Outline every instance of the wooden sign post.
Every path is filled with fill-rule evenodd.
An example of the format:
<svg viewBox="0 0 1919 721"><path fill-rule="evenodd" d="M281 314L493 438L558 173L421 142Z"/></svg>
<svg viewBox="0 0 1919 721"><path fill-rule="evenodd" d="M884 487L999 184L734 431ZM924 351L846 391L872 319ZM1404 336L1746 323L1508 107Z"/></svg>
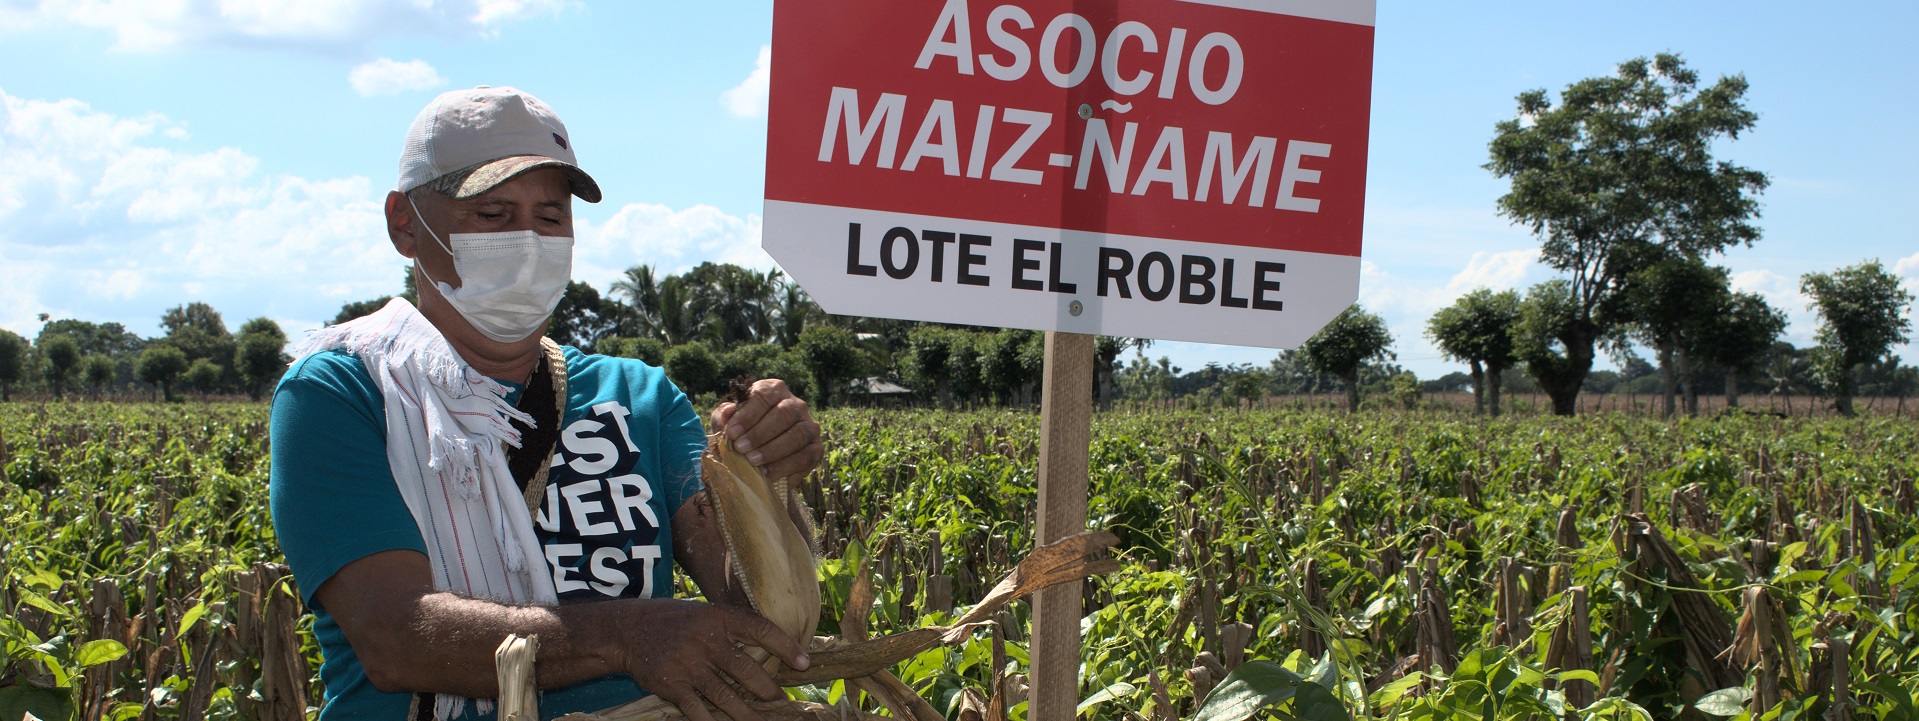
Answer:
<svg viewBox="0 0 1919 721"><path fill-rule="evenodd" d="M1045 335L1038 484L1037 543L1043 546L1086 529L1095 335L1048 331ZM1029 651L1033 667L1028 718L1034 721L1069 721L1076 716L1081 645L1079 636L1082 613L1082 581L1073 581L1040 591L1035 597Z"/></svg>

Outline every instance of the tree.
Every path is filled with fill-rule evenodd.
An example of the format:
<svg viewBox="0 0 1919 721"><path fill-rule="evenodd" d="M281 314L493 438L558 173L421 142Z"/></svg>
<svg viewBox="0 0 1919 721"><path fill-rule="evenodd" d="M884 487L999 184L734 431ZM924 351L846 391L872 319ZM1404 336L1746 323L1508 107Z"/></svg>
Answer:
<svg viewBox="0 0 1919 721"><path fill-rule="evenodd" d="M1344 385L1349 412L1357 412L1360 399L1359 370L1366 362L1384 360L1394 357L1388 349L1393 339L1382 317L1366 312L1357 303L1342 312L1316 334L1303 343L1298 350L1301 361L1310 368L1339 378Z"/></svg>
<svg viewBox="0 0 1919 721"><path fill-rule="evenodd" d="M802 333L797 346L806 366L819 385L818 392L819 405L823 408L830 404L836 391L841 390L846 382L862 375L864 357L857 344L853 331L831 325L817 324L809 327Z"/></svg>
<svg viewBox="0 0 1919 721"><path fill-rule="evenodd" d="M704 319L706 336L728 346L744 343L753 343L772 338L782 274L777 270L764 273L733 264L716 264L708 262L702 264L689 273L697 284L694 300L697 314Z"/></svg>
<svg viewBox="0 0 1919 721"><path fill-rule="evenodd" d="M104 388L112 384L117 372L117 367L112 358L102 355L92 355L86 357L82 365L81 374L85 383L92 391L97 401Z"/></svg>
<svg viewBox="0 0 1919 721"><path fill-rule="evenodd" d="M375 299L351 302L344 304L329 325L339 325L375 313L382 309L392 300L393 296L381 296Z"/></svg>
<svg viewBox="0 0 1919 721"><path fill-rule="evenodd" d="M282 375L291 359L283 352L288 339L278 324L270 319L262 317L250 320L242 326L238 339L233 363L246 385L250 398L256 401L262 396L265 386Z"/></svg>
<svg viewBox="0 0 1919 721"><path fill-rule="evenodd" d="M196 388L203 398L217 387L227 370L219 364L205 358L201 358L193 361L188 367L184 376L185 381Z"/></svg>
<svg viewBox="0 0 1919 721"><path fill-rule="evenodd" d="M825 316L824 312L805 292L799 285L790 281L782 281L779 293L779 302L775 322L775 338L783 348L791 348L796 345L800 336L809 324Z"/></svg>
<svg viewBox="0 0 1919 721"><path fill-rule="evenodd" d="M942 327L929 325L914 329L909 335L904 364L905 374L911 382L923 389L929 388L936 389L941 408L951 408L952 381L950 360L957 333Z"/></svg>
<svg viewBox="0 0 1919 721"><path fill-rule="evenodd" d="M1654 263L1635 272L1626 287L1624 302L1630 320L1627 324L1634 335L1657 350L1663 387L1662 417L1671 417L1676 411L1676 392L1683 386L1689 415L1697 415L1697 394L1693 382L1692 349L1701 343L1699 336L1711 316L1726 307L1731 295L1729 273L1725 268L1709 266L1699 259L1677 256Z"/></svg>
<svg viewBox="0 0 1919 721"><path fill-rule="evenodd" d="M193 361L204 360L221 371L222 377L202 389L204 393L225 380L228 369L221 363L230 363L235 356L236 342L218 312L206 303L196 302L168 310L163 316L162 325L167 331L165 341L185 353L190 369Z"/></svg>
<svg viewBox="0 0 1919 721"><path fill-rule="evenodd" d="M617 357L637 359L656 367L664 367L667 346L658 339L649 337L628 338L610 338L601 340L596 346L596 351L602 354Z"/></svg>
<svg viewBox="0 0 1919 721"><path fill-rule="evenodd" d="M1450 306L1439 311L1429 320L1427 335L1448 359L1468 362L1475 401L1475 414L1489 412L1496 417L1500 412L1499 387L1496 379L1516 361L1510 329L1518 319L1520 299L1517 293L1509 290L1496 293L1481 287L1461 297Z"/></svg>
<svg viewBox="0 0 1919 721"><path fill-rule="evenodd" d="M626 311L620 304L603 300L597 290L587 283L570 280L547 325L546 335L559 344L573 346L589 353L594 352L596 343L616 332Z"/></svg>
<svg viewBox="0 0 1919 721"><path fill-rule="evenodd" d="M1729 407L1739 407L1739 379L1754 374L1785 327L1787 318L1782 311L1773 308L1758 294L1737 292L1728 295L1722 307L1708 314L1696 340L1697 350L1702 359L1720 368L1725 376L1725 391Z"/></svg>
<svg viewBox="0 0 1919 721"><path fill-rule="evenodd" d="M351 302L344 305L329 325L338 325L374 313L382 309L395 296L383 295L375 299ZM399 296L414 305L418 305L415 279L413 268L410 264L403 270L403 290Z"/></svg>
<svg viewBox="0 0 1919 721"><path fill-rule="evenodd" d="M14 384L24 379L28 344L23 337L4 329L0 329L0 402L11 402L10 392Z"/></svg>
<svg viewBox="0 0 1919 721"><path fill-rule="evenodd" d="M39 338L63 335L73 339L83 356L103 355L116 356L137 352L143 345L142 339L119 323L95 323L74 319L59 319L46 322L39 331Z"/></svg>
<svg viewBox="0 0 1919 721"><path fill-rule="evenodd" d="M1543 89L1518 95L1518 117L1498 123L1486 169L1511 181L1510 191L1497 202L1501 214L1529 227L1541 242L1541 262L1569 276L1565 279L1563 319L1550 333L1560 344L1532 349L1559 358L1549 364L1538 354L1536 364L1555 368L1544 376L1534 373L1560 415L1572 415L1580 387L1594 360L1597 342L1624 319L1624 294L1635 272L1661 260L1678 256L1701 259L1735 244L1749 244L1759 238L1757 194L1769 184L1765 174L1712 158L1712 144L1720 137L1733 138L1752 127L1757 116L1742 105L1748 85L1742 75L1728 76L1702 91L1696 74L1675 54L1660 54L1650 61L1640 58L1620 64L1616 76L1587 79L1566 87L1556 108Z"/></svg>
<svg viewBox="0 0 1919 721"><path fill-rule="evenodd" d="M1854 415L1852 400L1854 389L1853 370L1859 365L1885 358L1891 347L1907 342L1911 321L1908 313L1915 296L1901 287L1899 278L1885 271L1877 259L1827 273L1812 273L1802 276L1801 290L1813 299L1809 306L1819 314L1822 324L1818 333L1819 351L1815 359L1815 369L1839 412L1846 416Z"/></svg>
<svg viewBox="0 0 1919 721"><path fill-rule="evenodd" d="M1019 401L1030 384L1038 380L1043 369L1043 336L1039 332L1021 329L1004 329L981 338L980 379L985 391L999 393L1002 403L1010 405Z"/></svg>
<svg viewBox="0 0 1919 721"><path fill-rule="evenodd" d="M1253 367L1248 364L1241 364L1230 367L1227 383L1233 397L1243 402L1248 409L1266 397L1271 386L1271 378L1265 371Z"/></svg>
<svg viewBox="0 0 1919 721"><path fill-rule="evenodd" d="M1582 360L1562 351L1585 338L1586 326L1579 322L1579 305L1569 280L1557 279L1533 286L1521 301L1519 319L1511 329L1515 357L1525 365L1527 375L1542 389L1564 388L1569 381L1582 382L1590 369L1591 358ZM1569 405L1576 400L1576 395L1554 395L1549 389L1557 415L1571 415L1571 404L1562 411L1560 404L1563 396Z"/></svg>
<svg viewBox="0 0 1919 721"><path fill-rule="evenodd" d="M160 387L164 400L171 402L170 385L188 369L188 363L185 353L178 348L165 344L153 344L142 352L135 365L135 376L139 381Z"/></svg>
<svg viewBox="0 0 1919 721"><path fill-rule="evenodd" d="M639 265L628 268L620 278L609 287L608 298L625 297L627 306L632 311L625 317L628 326L621 329L621 333L644 338L661 338L660 323L661 310L660 286L650 265Z"/></svg>
<svg viewBox="0 0 1919 721"><path fill-rule="evenodd" d="M1094 386L1100 409L1104 411L1110 409L1114 388L1115 375L1120 369L1118 359L1127 349L1137 349L1141 351L1154 343L1151 339L1135 338L1125 338L1101 335L1095 339L1095 363ZM1262 379L1269 379L1262 375Z"/></svg>
<svg viewBox="0 0 1919 721"><path fill-rule="evenodd" d="M695 341L671 347L666 353L664 368L668 376L688 395L716 392L720 390L722 382L720 361L703 342Z"/></svg>
<svg viewBox="0 0 1919 721"><path fill-rule="evenodd" d="M57 398L63 398L65 385L67 381L78 368L82 356L74 339L64 335L43 336L40 340L38 349L44 365L43 370L44 377L52 387Z"/></svg>

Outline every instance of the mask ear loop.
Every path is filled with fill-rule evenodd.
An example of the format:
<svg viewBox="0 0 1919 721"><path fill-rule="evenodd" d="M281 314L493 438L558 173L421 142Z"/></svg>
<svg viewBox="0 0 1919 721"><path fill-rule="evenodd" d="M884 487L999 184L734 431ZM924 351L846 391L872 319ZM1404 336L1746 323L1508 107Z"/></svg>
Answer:
<svg viewBox="0 0 1919 721"><path fill-rule="evenodd" d="M418 209L409 193L403 193L421 226L450 257L454 257L454 250L432 230L429 224L425 221L424 216ZM426 270L424 264L416 261L416 266L421 274L445 297L450 298L456 294L458 290L445 283L433 279Z"/></svg>

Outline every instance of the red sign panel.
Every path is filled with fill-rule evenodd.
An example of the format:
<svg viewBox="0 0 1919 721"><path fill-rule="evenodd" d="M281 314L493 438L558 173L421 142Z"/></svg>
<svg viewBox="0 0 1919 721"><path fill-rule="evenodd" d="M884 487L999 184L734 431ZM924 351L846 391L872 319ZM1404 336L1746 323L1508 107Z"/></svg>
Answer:
<svg viewBox="0 0 1919 721"><path fill-rule="evenodd" d="M961 237L973 222L1015 235L976 247L974 279L998 274L971 292L1031 288L1025 273L1055 282L1043 291L1092 303L1151 300L1150 290L1188 283L1184 259L1205 256L1215 286L1240 273L1238 294L1273 292L1320 261L1351 282L1320 288L1313 299L1286 292L1297 307L1350 303L1356 292L1363 212L1373 37L1371 0L1116 0L1094 3L1065 0L785 0L776 6L768 135L766 248L833 311L966 322L949 314L906 311L890 300L878 308L836 308L814 285L850 282L869 294L889 279L960 285ZM994 325L1074 329L1079 310L1052 320L992 319ZM820 253L835 257L830 279L800 267ZM1033 228L1053 231L1036 250L1014 248L1016 238L1035 242ZM1167 261L1162 277L1146 267L1155 247ZM1258 310L1258 303L1187 303ZM1295 270L1253 272L1255 261ZM936 308L961 299L946 291ZM1005 305L979 295L981 306Z"/></svg>

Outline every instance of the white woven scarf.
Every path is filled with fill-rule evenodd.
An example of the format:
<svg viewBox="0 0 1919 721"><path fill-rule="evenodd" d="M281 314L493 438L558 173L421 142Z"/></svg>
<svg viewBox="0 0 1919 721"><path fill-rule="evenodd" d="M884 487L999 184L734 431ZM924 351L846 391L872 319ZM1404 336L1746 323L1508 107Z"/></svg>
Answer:
<svg viewBox="0 0 1919 721"><path fill-rule="evenodd" d="M520 436L508 421L515 418L533 428L534 420L504 401L505 387L471 368L447 342L442 334L406 300L394 297L380 312L313 332L296 354L300 356L337 348L360 358L383 396L386 424L387 454L395 482L424 539L436 589L511 604L557 605L557 594L520 488L510 474L502 442L519 448ZM466 698L438 693L434 710L436 719L444 721L464 712ZM480 700L477 712L490 714L492 702Z"/></svg>

